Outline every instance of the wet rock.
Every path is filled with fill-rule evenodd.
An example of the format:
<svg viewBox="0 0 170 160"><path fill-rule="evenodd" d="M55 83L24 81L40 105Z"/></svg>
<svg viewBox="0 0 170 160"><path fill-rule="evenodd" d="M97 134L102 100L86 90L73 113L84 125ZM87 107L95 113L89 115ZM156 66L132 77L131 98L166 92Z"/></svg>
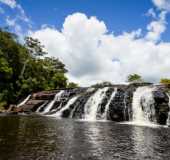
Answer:
<svg viewBox="0 0 170 160"><path fill-rule="evenodd" d="M43 91L41 92L40 92L32 94L32 98L31 96L32 99L41 100L52 100L58 91Z"/></svg>
<svg viewBox="0 0 170 160"><path fill-rule="evenodd" d="M42 104L46 102L47 101L41 100L36 100L32 99L30 100L24 105L20 107L23 111L24 112L31 112L32 110L32 112L36 111L38 107L42 105Z"/></svg>
<svg viewBox="0 0 170 160"><path fill-rule="evenodd" d="M105 108L111 96L115 89L116 88L117 88L117 92L114 97L111 101L108 112L107 113L107 119L118 122L132 120L133 113L132 106L133 94L138 87L141 86L151 86L152 88L152 84L148 83L131 83L133 84L125 85L115 85L109 86L100 104L99 105L97 113L97 119L100 119L102 114L105 112ZM72 104L69 107L69 108L62 112L62 117L66 117L66 118L70 117L70 114L73 113L72 118L84 118L84 109L85 105L90 97L101 87L97 87L95 88L83 88L67 89L66 88L64 93L59 100L56 100L49 113L47 114L52 114L58 111L67 104L69 100L75 96L78 96L77 100ZM15 107L17 106L11 106L9 110L9 112L13 112L18 113L26 112L28 113L35 112L42 104L46 104L41 108L40 112L43 112L44 108L53 100L55 96L60 90L56 90L54 91L44 91L32 94L31 99L22 106L18 108ZM163 85L156 86L156 89L153 91L154 105L157 123L162 124L166 124L166 123L168 116L169 108L169 104L168 106L169 99L166 93L167 91L167 87ZM152 121L153 117L151 117Z"/></svg>
<svg viewBox="0 0 170 160"><path fill-rule="evenodd" d="M163 102L168 103L169 101L169 99L166 93L162 90L155 90L157 91L153 91L153 96L156 103L158 104L165 103Z"/></svg>
<svg viewBox="0 0 170 160"><path fill-rule="evenodd" d="M165 125L167 121L168 117L169 107L169 98L166 93L165 90L159 89L153 92L153 97L155 102L154 107L155 105L156 119L158 124L162 124Z"/></svg>

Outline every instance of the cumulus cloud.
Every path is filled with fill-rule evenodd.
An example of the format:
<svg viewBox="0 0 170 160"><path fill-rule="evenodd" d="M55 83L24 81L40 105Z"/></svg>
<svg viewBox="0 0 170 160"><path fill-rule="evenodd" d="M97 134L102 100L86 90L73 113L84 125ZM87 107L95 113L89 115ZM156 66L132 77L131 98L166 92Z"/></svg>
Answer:
<svg viewBox="0 0 170 160"><path fill-rule="evenodd" d="M149 24L148 24L147 28L148 32L146 36L146 39L156 42L160 40L161 38L162 33L164 33L166 29L166 24L167 24L166 20L166 16L167 12L165 11L161 11L161 12L158 17L154 14L155 17L153 17L158 19L154 20ZM153 16L154 11L150 13L152 13Z"/></svg>
<svg viewBox="0 0 170 160"><path fill-rule="evenodd" d="M155 7L161 12L157 15L154 9L153 8L149 9L146 15L149 16L150 16L155 19L149 24L148 24L147 28L148 32L146 36L146 39L157 42L160 40L161 40L161 36L165 31L167 26L165 25L167 25L166 18L167 15L170 10L170 0L152 0L152 1L155 6Z"/></svg>
<svg viewBox="0 0 170 160"><path fill-rule="evenodd" d="M165 10L170 11L170 0L152 0L156 7L158 7L158 9L163 10L161 9Z"/></svg>
<svg viewBox="0 0 170 160"><path fill-rule="evenodd" d="M99 20L95 17L88 17L84 14L80 13L75 13L66 17L61 30L59 30L53 27L44 27L30 34L34 37L39 39L45 46L50 56L59 57L65 64L69 71L68 75L70 79L84 86L86 86L98 82L106 81L110 81L114 83L120 83L126 81L126 77L130 74L134 73L141 74L146 80L155 82L159 80L160 77L170 77L170 73L169 71L170 65L169 61L170 57L170 43L162 43L164 42L155 43L155 39L158 39L159 35L166 29L163 29L152 22L148 27L148 33L145 37L141 33L141 29L128 33L123 33L119 35L115 36L114 34L108 32L107 28L104 22ZM146 39L152 32L160 32L154 38ZM163 21L165 17L161 14L159 17L158 21Z"/></svg>
<svg viewBox="0 0 170 160"><path fill-rule="evenodd" d="M152 18L156 18L156 14L153 8L150 8L146 14L146 16L151 16Z"/></svg>

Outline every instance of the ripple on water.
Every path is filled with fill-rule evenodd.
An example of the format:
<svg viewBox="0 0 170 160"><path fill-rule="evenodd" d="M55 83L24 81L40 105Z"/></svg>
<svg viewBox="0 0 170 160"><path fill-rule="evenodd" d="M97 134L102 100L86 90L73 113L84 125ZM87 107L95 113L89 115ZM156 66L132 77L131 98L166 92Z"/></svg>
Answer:
<svg viewBox="0 0 170 160"><path fill-rule="evenodd" d="M28 160L32 159L45 160L49 160L53 159L58 160L103 160L118 160L122 159L129 160L143 159L152 160L170 160L170 129L168 128L158 126L154 127L146 126L138 126L135 124L122 123L104 122L97 122L77 121L66 119L62 119L60 120L52 118L37 116L10 116L6 117L0 117L0 159L17 160Z"/></svg>

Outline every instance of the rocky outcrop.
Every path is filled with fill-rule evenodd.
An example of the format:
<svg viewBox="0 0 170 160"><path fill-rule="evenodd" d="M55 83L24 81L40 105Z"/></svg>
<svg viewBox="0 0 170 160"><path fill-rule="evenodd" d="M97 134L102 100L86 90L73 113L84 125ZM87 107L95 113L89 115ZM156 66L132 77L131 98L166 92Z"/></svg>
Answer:
<svg viewBox="0 0 170 160"><path fill-rule="evenodd" d="M116 85L102 86L102 88L109 87L102 99L97 110L96 119L101 119L106 109L105 109L113 92L114 92L116 87L116 93L113 99L110 101L107 113L107 119L118 122L125 121L129 121L133 120L133 111L132 107L133 95L138 87L147 86L155 88L152 94L153 95L154 103L155 114L157 123L161 124L165 124L168 118L169 108L169 98L167 95L167 91L169 90L169 86L164 85L160 85L154 86L149 83L135 83L127 85ZM57 112L67 104L73 97L77 96L77 100L62 112L61 116L67 118L76 118L80 119L84 118L84 107L89 98L93 96L99 88L98 87L94 88L82 88L64 89L64 92L60 98L56 100L54 104L50 109L50 110L47 114L53 114ZM54 98L56 94L60 92L60 90L55 90L51 91L44 91L32 94L29 100L23 105L19 107L13 106L10 110L16 113L19 112L29 113L36 112L43 113L45 108ZM142 101L141 106L142 108Z"/></svg>
<svg viewBox="0 0 170 160"><path fill-rule="evenodd" d="M169 108L169 104L168 106L169 100L169 96L168 98L167 94L164 89L160 88L158 88L160 89L155 91L154 90L153 95L155 102L154 106L155 106L156 115L157 123L162 124L166 124L167 118L168 118Z"/></svg>

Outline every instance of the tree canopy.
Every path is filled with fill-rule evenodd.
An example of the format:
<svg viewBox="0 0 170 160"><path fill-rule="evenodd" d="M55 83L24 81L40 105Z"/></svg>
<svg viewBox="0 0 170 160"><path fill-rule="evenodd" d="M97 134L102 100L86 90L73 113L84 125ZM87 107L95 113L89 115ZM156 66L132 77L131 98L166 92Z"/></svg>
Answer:
<svg viewBox="0 0 170 160"><path fill-rule="evenodd" d="M67 71L64 64L57 58L51 57L44 57L48 54L44 50L43 46L38 39L34 39L30 37L26 37L24 45L20 44L17 40L17 36L1 29L0 30L0 92L0 106L6 106L11 103L16 103L21 97L33 92L44 90L51 90L60 88L64 88L68 86L73 86L73 84L70 84L65 74Z"/></svg>
<svg viewBox="0 0 170 160"><path fill-rule="evenodd" d="M161 84L170 84L170 78L162 78L160 81Z"/></svg>
<svg viewBox="0 0 170 160"><path fill-rule="evenodd" d="M131 74L127 77L127 81L130 82L143 82L142 77L140 75L136 74Z"/></svg>

